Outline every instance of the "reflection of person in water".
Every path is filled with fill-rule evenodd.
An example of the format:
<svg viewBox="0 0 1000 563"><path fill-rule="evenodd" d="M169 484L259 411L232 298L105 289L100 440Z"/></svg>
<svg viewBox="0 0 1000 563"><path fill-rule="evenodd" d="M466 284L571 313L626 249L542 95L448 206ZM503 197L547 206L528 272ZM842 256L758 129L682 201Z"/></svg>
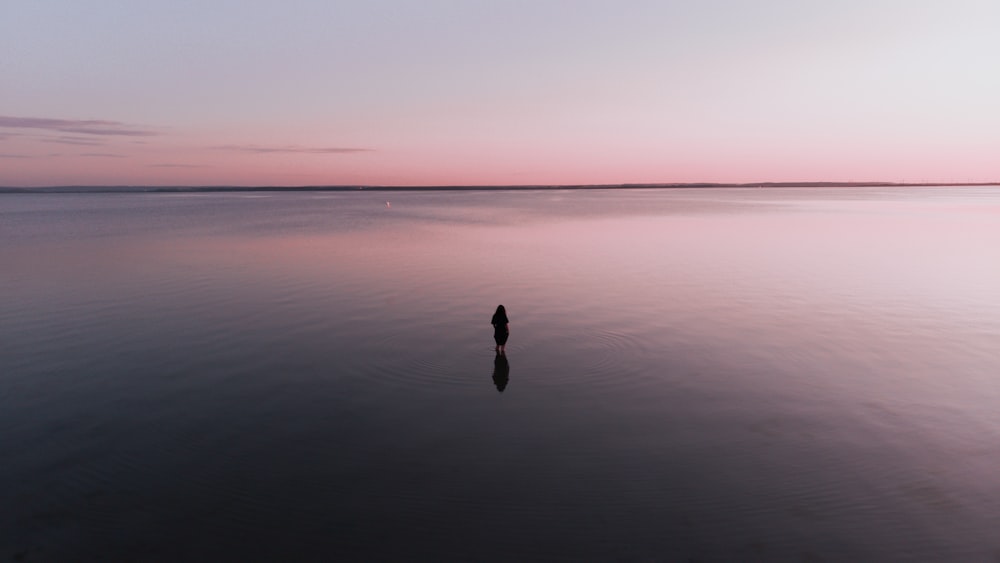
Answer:
<svg viewBox="0 0 1000 563"><path fill-rule="evenodd" d="M493 381L498 391L502 393L507 385L509 380L509 371L510 369L508 361L505 355L498 352L495 357L494 362Z"/></svg>
<svg viewBox="0 0 1000 563"><path fill-rule="evenodd" d="M509 321L504 307L501 303L497 308L491 320L494 330L494 337L496 344L495 351L501 354L505 354L505 345L509 336Z"/></svg>

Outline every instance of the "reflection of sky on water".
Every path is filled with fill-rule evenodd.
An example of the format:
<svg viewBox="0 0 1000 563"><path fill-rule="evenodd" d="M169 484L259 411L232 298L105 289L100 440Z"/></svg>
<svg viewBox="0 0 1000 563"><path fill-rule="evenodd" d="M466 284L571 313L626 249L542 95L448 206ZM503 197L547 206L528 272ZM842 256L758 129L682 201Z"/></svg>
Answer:
<svg viewBox="0 0 1000 563"><path fill-rule="evenodd" d="M477 552L462 541L484 525L510 539L497 554L562 555L571 539L578 555L622 556L616 545L639 546L636 553L740 559L749 545L765 545L780 559L808 548L830 557L893 558L904 551L945 559L985 554L994 533L996 440L1000 435L997 338L1000 333L1000 270L996 190L762 190L496 193L286 194L269 198L122 196L70 196L5 199L1 314L0 426L13 430L0 453L28 496L0 499L13 509L2 524L54 553L135 554L101 535L107 529L157 545L155 529L197 534L182 521L214 534L200 546L232 553L248 549L224 539L241 531L222 515L242 514L250 530L344 555L347 544L394 559L403 554L375 541L376 530L393 529L417 555L440 556ZM507 368L495 361L489 317L500 302L512 319ZM54 541L60 519L41 525L26 512L26 499L71 516L84 533ZM132 508L187 517L137 530L123 524ZM106 495L104 521L86 518L86 495ZM354 536L312 535L302 530L335 529L358 517ZM418 535L405 532L411 517L429 523ZM75 479L78 465L95 475L93 483ZM59 465L79 445L89 454ZM529 533L544 522L545 538Z"/></svg>

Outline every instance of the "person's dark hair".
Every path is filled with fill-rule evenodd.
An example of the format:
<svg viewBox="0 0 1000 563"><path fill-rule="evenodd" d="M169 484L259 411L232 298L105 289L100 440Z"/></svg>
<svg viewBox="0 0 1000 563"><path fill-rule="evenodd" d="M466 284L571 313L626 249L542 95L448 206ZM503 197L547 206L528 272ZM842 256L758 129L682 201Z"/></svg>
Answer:
<svg viewBox="0 0 1000 563"><path fill-rule="evenodd" d="M506 315L505 308L501 303L497 308L495 314L499 315L500 314Z"/></svg>

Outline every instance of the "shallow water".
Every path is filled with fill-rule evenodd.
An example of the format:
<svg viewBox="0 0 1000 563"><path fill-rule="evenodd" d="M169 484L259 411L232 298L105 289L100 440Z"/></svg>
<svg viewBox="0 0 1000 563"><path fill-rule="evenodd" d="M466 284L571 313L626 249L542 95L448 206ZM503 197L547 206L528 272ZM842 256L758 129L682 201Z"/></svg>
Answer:
<svg viewBox="0 0 1000 563"><path fill-rule="evenodd" d="M18 195L0 196L0 507L0 561L292 559L445 560L984 560L1000 554L1000 188L806 189L770 189ZM496 364L489 317L501 302L512 320L506 370Z"/></svg>

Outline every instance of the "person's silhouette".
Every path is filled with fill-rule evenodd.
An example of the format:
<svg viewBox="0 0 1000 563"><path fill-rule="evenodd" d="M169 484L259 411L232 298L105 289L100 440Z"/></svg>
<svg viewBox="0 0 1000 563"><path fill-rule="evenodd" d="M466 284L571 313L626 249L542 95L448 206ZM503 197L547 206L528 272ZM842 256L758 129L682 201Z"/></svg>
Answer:
<svg viewBox="0 0 1000 563"><path fill-rule="evenodd" d="M502 393L505 389L509 381L509 376L510 366L505 354L497 352L494 359L494 368L492 378L497 390Z"/></svg>
<svg viewBox="0 0 1000 563"><path fill-rule="evenodd" d="M491 319L491 323L494 328L494 337L496 344L495 351L501 354L505 354L505 345L509 336L509 322L505 308L501 303L497 308Z"/></svg>

